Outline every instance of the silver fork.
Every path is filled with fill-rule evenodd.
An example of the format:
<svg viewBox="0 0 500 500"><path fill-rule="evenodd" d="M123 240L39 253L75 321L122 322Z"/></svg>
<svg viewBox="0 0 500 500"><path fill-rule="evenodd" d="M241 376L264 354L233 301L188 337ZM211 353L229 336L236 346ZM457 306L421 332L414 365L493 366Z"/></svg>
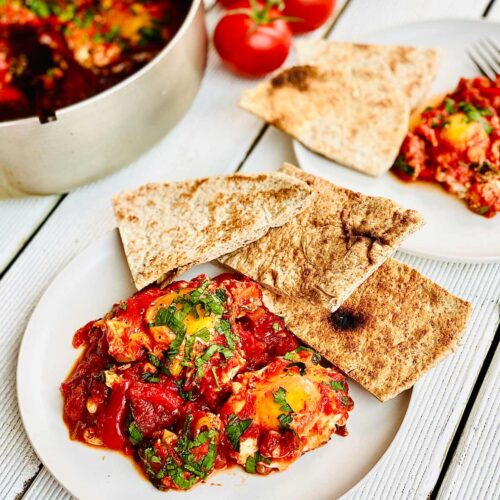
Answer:
<svg viewBox="0 0 500 500"><path fill-rule="evenodd" d="M482 74L492 80L494 80L500 73L500 49L494 41L490 38L485 38L475 43L468 49L465 50L473 63Z"/></svg>

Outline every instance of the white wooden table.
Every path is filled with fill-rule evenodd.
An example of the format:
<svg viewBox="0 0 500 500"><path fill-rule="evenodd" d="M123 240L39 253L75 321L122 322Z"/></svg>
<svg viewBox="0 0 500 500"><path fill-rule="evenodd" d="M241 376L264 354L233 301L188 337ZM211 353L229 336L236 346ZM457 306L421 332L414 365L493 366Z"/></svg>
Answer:
<svg viewBox="0 0 500 500"><path fill-rule="evenodd" d="M240 169L244 171L273 169L284 160L294 162L290 139L237 108L238 96L251 83L233 76L223 69L211 48L205 80L193 106L181 123L155 147L127 168L112 176L64 196L37 197L0 201L0 381L0 499L71 498L41 464L28 442L19 416L15 391L16 358L20 340L32 310L49 283L72 257L115 226L110 204L111 194L147 181L173 180L231 172ZM398 257L453 292L474 303L474 314L461 349L418 382L427 389L413 399L402 427L389 451L375 468L346 498L373 499L425 498L484 499L500 498L500 352L495 354L500 300L500 264L473 265L445 263L413 257L400 253ZM441 17L484 18L500 21L500 0L341 0L331 21L311 36L353 40L366 33L400 23ZM219 7L207 7L207 21L210 33L220 15Z"/></svg>

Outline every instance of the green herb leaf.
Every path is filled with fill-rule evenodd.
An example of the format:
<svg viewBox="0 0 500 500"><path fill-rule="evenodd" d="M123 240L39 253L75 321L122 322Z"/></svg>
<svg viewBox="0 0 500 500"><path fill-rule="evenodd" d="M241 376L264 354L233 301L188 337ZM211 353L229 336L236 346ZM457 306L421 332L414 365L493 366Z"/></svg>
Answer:
<svg viewBox="0 0 500 500"><path fill-rule="evenodd" d="M195 365L198 369L197 375L200 379L205 373L203 367L212 357L215 353L219 352L227 359L233 358L233 352L229 349L225 347L215 344L213 344L206 350L204 354L200 356L195 359Z"/></svg>
<svg viewBox="0 0 500 500"><path fill-rule="evenodd" d="M42 0L26 0L26 6L38 16L38 17L45 18L49 17L51 14L51 10L49 5L46 1Z"/></svg>
<svg viewBox="0 0 500 500"><path fill-rule="evenodd" d="M256 468L258 464L262 462L263 463L268 464L272 463L270 459L261 455L259 451L257 451L253 456L249 456L245 464L245 470L249 473L255 473L257 472Z"/></svg>
<svg viewBox="0 0 500 500"><path fill-rule="evenodd" d="M491 126L486 122L482 116L481 111L469 102L465 102L461 101L457 106L465 113L469 120L481 123L483 127L487 134L491 134L493 130Z"/></svg>
<svg viewBox="0 0 500 500"><path fill-rule="evenodd" d="M216 386L219 390L221 389L217 375L215 369L215 367L212 367L211 370Z"/></svg>
<svg viewBox="0 0 500 500"><path fill-rule="evenodd" d="M290 406L286 400L286 391L283 387L279 387L273 395L274 402L279 405L280 405L280 410L286 412L292 412L294 411L292 407Z"/></svg>
<svg viewBox="0 0 500 500"><path fill-rule="evenodd" d="M285 428L285 429L289 428L290 424L293 422L293 418L291 413L283 413L285 414L280 414L278 417L281 427Z"/></svg>
<svg viewBox="0 0 500 500"><path fill-rule="evenodd" d="M158 383L160 380L159 376L156 374L148 372L144 372L142 375L143 380L150 383Z"/></svg>
<svg viewBox="0 0 500 500"><path fill-rule="evenodd" d="M405 161L405 159L404 155L399 155L394 164L394 167L403 172L409 176L413 176L415 172L415 169Z"/></svg>
<svg viewBox="0 0 500 500"><path fill-rule="evenodd" d="M201 463L202 470L206 473L210 471L213 468L217 454L217 449L215 439L215 431L210 431L213 432L211 437L208 451Z"/></svg>
<svg viewBox="0 0 500 500"><path fill-rule="evenodd" d="M241 437L248 427L252 424L253 420L251 419L243 420L239 420L235 414L232 414L229 418L225 430L229 441L232 447L235 451L239 451L240 441Z"/></svg>
<svg viewBox="0 0 500 500"><path fill-rule="evenodd" d="M235 349L237 343L239 343L239 337L231 331L231 325L230 321L226 320L220 320L216 327L215 326L216 331L224 335L227 344L230 349L233 350Z"/></svg>
<svg viewBox="0 0 500 500"><path fill-rule="evenodd" d="M476 209L476 213L480 214L481 215L485 215L490 209L490 207L488 206L482 206Z"/></svg>
<svg viewBox="0 0 500 500"><path fill-rule="evenodd" d="M341 401L342 399L342 403L344 406L348 406L349 404L349 398L346 396L342 396Z"/></svg>
<svg viewBox="0 0 500 500"><path fill-rule="evenodd" d="M135 421L132 421L129 425L128 430L129 438L133 445L137 445L141 443L143 438L142 434L137 425Z"/></svg>
<svg viewBox="0 0 500 500"><path fill-rule="evenodd" d="M215 292L216 295L222 303L227 301L227 296L226 291L222 288L217 288Z"/></svg>
<svg viewBox="0 0 500 500"><path fill-rule="evenodd" d="M278 323L274 322L276 323L273 323L272 325L274 332L276 332L280 331L280 327Z"/></svg>
<svg viewBox="0 0 500 500"><path fill-rule="evenodd" d="M159 368L161 367L161 363L160 359L151 353L148 353L147 357L149 362L158 369Z"/></svg>
<svg viewBox="0 0 500 500"><path fill-rule="evenodd" d="M201 329L194 334L195 337L199 338L205 342L209 342L210 338L210 331L208 330L209 329L205 327Z"/></svg>
<svg viewBox="0 0 500 500"><path fill-rule="evenodd" d="M185 490L189 489L197 482L199 478L197 476L186 479L185 474L183 468L177 465L172 458L173 457L168 457L165 466L165 470L175 484L181 489Z"/></svg>
<svg viewBox="0 0 500 500"><path fill-rule="evenodd" d="M450 98L446 98L444 104L445 109L447 113L452 114L456 113L455 101L454 100Z"/></svg>
<svg viewBox="0 0 500 500"><path fill-rule="evenodd" d="M332 388L333 389L337 391L346 391L343 381L331 381L330 384Z"/></svg>
<svg viewBox="0 0 500 500"><path fill-rule="evenodd" d="M312 353L312 357L311 361L315 364L319 363L321 359L321 357L317 352L310 348L302 346L298 346L295 350L289 352L284 355L284 359L289 361L293 361L295 358L297 353L304 351L308 351Z"/></svg>

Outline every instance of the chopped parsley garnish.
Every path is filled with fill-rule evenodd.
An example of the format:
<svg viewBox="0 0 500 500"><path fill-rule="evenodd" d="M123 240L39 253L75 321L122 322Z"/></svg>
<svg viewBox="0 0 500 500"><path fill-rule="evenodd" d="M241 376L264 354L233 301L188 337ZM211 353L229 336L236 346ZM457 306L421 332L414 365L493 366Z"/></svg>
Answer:
<svg viewBox="0 0 500 500"><path fill-rule="evenodd" d="M148 372L144 372L142 375L143 380L147 382L154 383L158 383L160 380L159 376L156 374Z"/></svg>
<svg viewBox="0 0 500 500"><path fill-rule="evenodd" d="M133 445L137 445L141 443L143 438L142 434L137 425L135 421L133 421L129 424L128 428L128 432L130 440Z"/></svg>
<svg viewBox="0 0 500 500"><path fill-rule="evenodd" d="M243 420L239 420L235 414L232 414L229 418L227 422L226 429L226 434L230 443L232 447L235 451L239 451L240 443L240 439L243 434L252 423L254 421L251 419Z"/></svg>
<svg viewBox="0 0 500 500"><path fill-rule="evenodd" d="M121 301L119 304L119 308L123 310L124 311L128 310L127 309L127 301Z"/></svg>
<svg viewBox="0 0 500 500"><path fill-rule="evenodd" d="M190 293L188 297L189 297L189 299L192 304L196 304L199 300L200 298L205 292L209 286L211 281L207 280L206 280L195 290Z"/></svg>
<svg viewBox="0 0 500 500"><path fill-rule="evenodd" d="M287 413L280 414L278 417L281 427L285 428L289 428L289 426L293 421L293 414L294 410L286 400L286 391L283 387L279 387L276 392L273 393L273 398L275 403L280 405L280 410Z"/></svg>
<svg viewBox="0 0 500 500"><path fill-rule="evenodd" d="M409 176L413 176L415 172L415 169L410 165L406 162L404 155L399 155L396 160L393 166L403 172Z"/></svg>
<svg viewBox="0 0 500 500"><path fill-rule="evenodd" d="M490 209L490 207L488 206L481 206L476 209L476 212L481 215L485 215Z"/></svg>
<svg viewBox="0 0 500 500"><path fill-rule="evenodd" d="M462 101L458 105L459 109L463 111L466 115L469 120L481 123L483 127L487 134L491 134L492 130L493 130L491 126L484 120L482 112L486 111L476 107L470 103ZM490 110L486 110L487 112Z"/></svg>
<svg viewBox="0 0 500 500"><path fill-rule="evenodd" d="M450 98L446 98L444 102L444 107L447 113L452 114L456 113L455 101L454 100Z"/></svg>
<svg viewBox="0 0 500 500"><path fill-rule="evenodd" d="M209 342L210 338L210 331L208 330L209 329L205 327L201 329L194 334L195 337L199 338L205 342Z"/></svg>
<svg viewBox="0 0 500 500"><path fill-rule="evenodd" d="M188 401L194 401L194 397L192 393L192 390L186 391L184 388L184 381L182 380L174 380L174 382L178 388L179 394L182 398L183 400Z"/></svg>
<svg viewBox="0 0 500 500"><path fill-rule="evenodd" d="M150 353L148 353L147 357L149 362L158 369L161 367L161 362L159 358L154 355Z"/></svg>
<svg viewBox="0 0 500 500"><path fill-rule="evenodd" d="M280 423L281 427L285 428L285 429L289 428L290 424L293 422L293 418L291 413L283 413L278 416L278 419Z"/></svg>
<svg viewBox="0 0 500 500"><path fill-rule="evenodd" d="M157 313L155 319L154 326L167 326L177 336L171 343L168 352L168 357L172 360L177 355L185 337L186 332L186 328L184 321L190 310L189 305L184 305L181 309L177 309L176 305L172 305L167 308L160 308Z"/></svg>
<svg viewBox="0 0 500 500"><path fill-rule="evenodd" d="M38 16L38 17L45 18L49 17L51 14L51 10L49 5L46 1L42 0L26 0L26 6Z"/></svg>
<svg viewBox="0 0 500 500"><path fill-rule="evenodd" d="M103 38L105 42L110 43L120 36L120 27L116 25L110 28L108 32L103 35Z"/></svg>
<svg viewBox="0 0 500 500"><path fill-rule="evenodd" d="M268 458L261 455L259 451L257 451L253 456L249 456L247 459L245 464L245 468L246 472L255 474L257 472L256 470L257 464L261 462L266 464L270 464L271 460Z"/></svg>
<svg viewBox="0 0 500 500"><path fill-rule="evenodd" d="M227 359L233 358L233 354L231 350L225 347L215 344L213 344L206 350L204 354L200 356L195 359L195 366L198 368L197 375L200 379L204 374L204 370L203 366L212 358L212 356L219 352Z"/></svg>
<svg viewBox="0 0 500 500"><path fill-rule="evenodd" d="M275 403L279 405L280 405L280 410L286 412L292 412L294 411L292 407L287 403L286 398L286 391L283 387L279 387L276 392L273 393L273 398Z"/></svg>
<svg viewBox="0 0 500 500"><path fill-rule="evenodd" d="M331 381L330 384L333 390L340 391L346 391L343 381Z"/></svg>
<svg viewBox="0 0 500 500"><path fill-rule="evenodd" d="M348 406L349 402L349 398L346 396L342 396L341 401L342 399L342 403L344 406Z"/></svg>
<svg viewBox="0 0 500 500"><path fill-rule="evenodd" d="M280 327L278 323L274 322L272 325L274 332L276 332L280 331L281 328Z"/></svg>
<svg viewBox="0 0 500 500"><path fill-rule="evenodd" d="M221 320L215 327L216 331L224 335L227 344L230 349L233 350L235 349L236 345L239 341L239 337L231 331L231 323L227 320Z"/></svg>
<svg viewBox="0 0 500 500"><path fill-rule="evenodd" d="M219 390L221 389L217 375L215 369L215 367L212 367L211 370L216 386Z"/></svg>
<svg viewBox="0 0 500 500"><path fill-rule="evenodd" d="M313 364L317 364L321 361L321 357L317 352L310 348L302 346L298 346L295 350L289 352L284 355L284 359L289 361L293 361L294 360L297 353L304 351L308 351L312 353L312 358L311 360Z"/></svg>
<svg viewBox="0 0 500 500"><path fill-rule="evenodd" d="M226 291L222 288L218 288L220 289L216 289L215 294L219 299L222 302L226 302L227 300L227 296Z"/></svg>
<svg viewBox="0 0 500 500"><path fill-rule="evenodd" d="M181 332L185 332L186 328L183 321L189 313L190 309L189 307L184 307L181 309L177 309L176 305L172 305L167 308L162 307L158 311L155 318L154 326L166 326L172 330L176 334Z"/></svg>
<svg viewBox="0 0 500 500"><path fill-rule="evenodd" d="M145 466L147 471L152 477L162 480L167 474L177 486L182 489L188 489L200 479L205 479L215 464L215 460L217 455L217 441L218 431L211 429L207 431L200 432L193 440L189 439L189 427L193 419L192 415L188 415L184 423L184 430L182 434L178 439L175 449L182 463L179 463L170 456L166 458L164 465L156 474L146 462ZM197 461L192 450L203 445L209 441L207 453L202 458ZM155 455L154 449L149 448L144 452L144 456L147 461L154 462L152 459Z"/></svg>

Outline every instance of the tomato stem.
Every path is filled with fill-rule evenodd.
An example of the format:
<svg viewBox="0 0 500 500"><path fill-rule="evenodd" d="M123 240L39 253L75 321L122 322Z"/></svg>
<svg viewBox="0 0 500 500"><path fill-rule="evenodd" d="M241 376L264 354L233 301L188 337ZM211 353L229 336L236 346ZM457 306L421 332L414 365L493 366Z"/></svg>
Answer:
<svg viewBox="0 0 500 500"><path fill-rule="evenodd" d="M260 25L268 24L276 20L284 20L288 22L294 22L301 21L301 18L286 16L283 15L271 17L269 13L272 8L280 10L284 8L284 2L281 0L268 0L262 5L256 0L249 0L250 8L243 8L233 9L226 12L226 15L233 15L242 14L248 16L255 24L254 28Z"/></svg>

